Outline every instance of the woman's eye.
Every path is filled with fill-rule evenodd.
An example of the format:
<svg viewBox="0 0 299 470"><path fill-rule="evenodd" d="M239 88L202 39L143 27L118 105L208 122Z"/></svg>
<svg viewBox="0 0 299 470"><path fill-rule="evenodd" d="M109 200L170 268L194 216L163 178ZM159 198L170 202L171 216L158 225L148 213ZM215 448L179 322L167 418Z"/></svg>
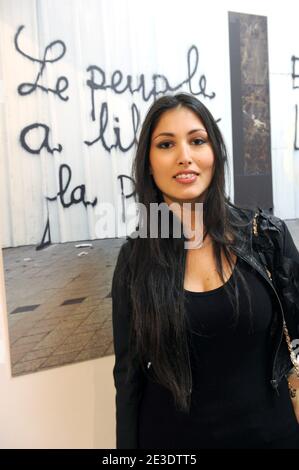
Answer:
<svg viewBox="0 0 299 470"><path fill-rule="evenodd" d="M205 141L201 138L197 138L192 140L192 144L197 145L201 145L205 143Z"/></svg>
<svg viewBox="0 0 299 470"><path fill-rule="evenodd" d="M168 141L166 142L162 142L157 145L157 147L163 149L167 149L171 148L173 144L171 144L173 143Z"/></svg>

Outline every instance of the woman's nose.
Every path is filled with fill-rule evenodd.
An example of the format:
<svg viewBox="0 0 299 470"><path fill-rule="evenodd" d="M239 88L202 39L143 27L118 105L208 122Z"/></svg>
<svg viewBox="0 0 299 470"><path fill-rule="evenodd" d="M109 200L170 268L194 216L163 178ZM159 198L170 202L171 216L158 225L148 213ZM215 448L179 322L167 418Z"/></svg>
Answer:
<svg viewBox="0 0 299 470"><path fill-rule="evenodd" d="M182 144L182 145L178 147L178 153L177 162L180 164L188 164L192 162L191 152L189 147L186 145Z"/></svg>

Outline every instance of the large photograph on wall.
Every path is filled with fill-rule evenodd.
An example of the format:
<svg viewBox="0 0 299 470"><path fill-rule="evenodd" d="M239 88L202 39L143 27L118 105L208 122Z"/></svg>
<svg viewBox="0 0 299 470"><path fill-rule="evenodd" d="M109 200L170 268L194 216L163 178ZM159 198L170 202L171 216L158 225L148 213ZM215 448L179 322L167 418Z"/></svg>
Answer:
<svg viewBox="0 0 299 470"><path fill-rule="evenodd" d="M209 108L221 127L229 149L231 136L228 28L227 14L214 19L221 42L207 40L212 34L208 26L210 12L199 30L196 26L196 18L189 17L178 42L177 31L181 24L181 15L174 15L173 22L165 24L163 5L159 15L149 10L146 22L142 21L143 12L139 2L81 0L1 1L0 52L4 89L1 107L1 240L3 252L12 372L14 376L114 354L111 315L111 280L119 249L128 234L134 231L136 219L134 185L131 175L131 167L141 122L153 101L163 94L184 91L194 94Z"/></svg>

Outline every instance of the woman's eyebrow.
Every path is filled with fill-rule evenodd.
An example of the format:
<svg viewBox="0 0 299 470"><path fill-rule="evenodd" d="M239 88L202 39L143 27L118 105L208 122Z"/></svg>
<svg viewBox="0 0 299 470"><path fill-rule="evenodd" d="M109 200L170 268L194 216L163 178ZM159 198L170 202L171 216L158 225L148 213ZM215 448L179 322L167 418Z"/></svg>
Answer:
<svg viewBox="0 0 299 470"><path fill-rule="evenodd" d="M196 132L201 131L206 133L207 135L207 131L203 128L197 128L199 129L195 129L188 132L188 136L189 135Z"/></svg>
<svg viewBox="0 0 299 470"><path fill-rule="evenodd" d="M161 136L167 136L174 137L175 135L174 133L168 132L162 132L153 138L153 140ZM188 132L187 135L191 135L191 134L196 132L201 131L205 132L207 135L207 131L203 128L197 128L199 129L194 129Z"/></svg>
<svg viewBox="0 0 299 470"><path fill-rule="evenodd" d="M168 136L172 137L176 134L169 132L163 132L159 134L152 139L154 140L159 137L162 136Z"/></svg>

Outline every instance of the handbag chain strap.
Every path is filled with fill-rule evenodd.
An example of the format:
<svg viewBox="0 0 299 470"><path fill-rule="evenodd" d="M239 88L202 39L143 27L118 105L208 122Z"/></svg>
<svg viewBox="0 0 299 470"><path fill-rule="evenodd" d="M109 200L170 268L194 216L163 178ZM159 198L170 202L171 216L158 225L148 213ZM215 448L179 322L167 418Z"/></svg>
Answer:
<svg viewBox="0 0 299 470"><path fill-rule="evenodd" d="M296 355L292 347L291 341L288 330L285 320L283 322L283 329L286 340L286 341L290 355L290 358L295 370L297 376L299 377L299 367Z"/></svg>

